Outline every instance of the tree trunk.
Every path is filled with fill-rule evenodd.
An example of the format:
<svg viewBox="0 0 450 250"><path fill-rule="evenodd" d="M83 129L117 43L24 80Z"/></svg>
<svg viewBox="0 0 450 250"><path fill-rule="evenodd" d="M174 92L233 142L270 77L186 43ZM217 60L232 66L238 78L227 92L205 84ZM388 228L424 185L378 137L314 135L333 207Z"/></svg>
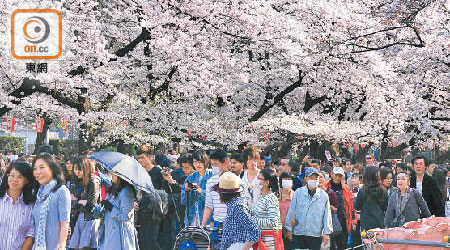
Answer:
<svg viewBox="0 0 450 250"><path fill-rule="evenodd" d="M52 122L52 121L45 113L43 117L44 119L44 124L42 132L37 132L37 134L35 146L33 154L35 155L38 153L39 149L44 143L45 138L46 138L50 125ZM40 129L39 127L38 129Z"/></svg>
<svg viewBox="0 0 450 250"><path fill-rule="evenodd" d="M78 145L78 154L80 154L80 155L84 152L89 149L91 140L89 138L88 127L86 123L82 123L80 126Z"/></svg>

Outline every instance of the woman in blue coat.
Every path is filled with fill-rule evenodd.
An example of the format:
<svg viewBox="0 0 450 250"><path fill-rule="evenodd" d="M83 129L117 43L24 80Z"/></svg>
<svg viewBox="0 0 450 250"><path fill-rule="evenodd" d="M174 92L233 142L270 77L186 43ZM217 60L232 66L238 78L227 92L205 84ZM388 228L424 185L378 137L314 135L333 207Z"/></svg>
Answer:
<svg viewBox="0 0 450 250"><path fill-rule="evenodd" d="M111 174L113 184L109 190L107 199L101 202L102 206L95 206L94 215L96 217L104 216L100 227L100 243L99 250L134 250L138 249L137 234L134 224L134 203L136 192L133 186L114 174Z"/></svg>
<svg viewBox="0 0 450 250"><path fill-rule="evenodd" d="M206 186L207 180L213 176L212 170L208 169L209 163L209 158L204 150L197 150L193 155L193 164L196 171L187 177L181 191L181 200L182 204L186 205L185 222L185 226L192 225L201 225L202 221L203 211L205 206L206 190ZM189 200L187 200L187 193L189 193Z"/></svg>

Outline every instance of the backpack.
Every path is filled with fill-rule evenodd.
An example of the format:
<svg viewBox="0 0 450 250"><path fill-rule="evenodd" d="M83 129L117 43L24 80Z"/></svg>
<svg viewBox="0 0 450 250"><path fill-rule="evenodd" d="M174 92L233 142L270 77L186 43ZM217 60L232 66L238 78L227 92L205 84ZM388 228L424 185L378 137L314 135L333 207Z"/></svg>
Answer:
<svg viewBox="0 0 450 250"><path fill-rule="evenodd" d="M150 201L149 208L153 209L153 217L154 215L157 219L158 218L167 214L169 206L169 198L167 193L163 190L159 190L155 189L155 192L149 194L145 193L143 195L147 195Z"/></svg>

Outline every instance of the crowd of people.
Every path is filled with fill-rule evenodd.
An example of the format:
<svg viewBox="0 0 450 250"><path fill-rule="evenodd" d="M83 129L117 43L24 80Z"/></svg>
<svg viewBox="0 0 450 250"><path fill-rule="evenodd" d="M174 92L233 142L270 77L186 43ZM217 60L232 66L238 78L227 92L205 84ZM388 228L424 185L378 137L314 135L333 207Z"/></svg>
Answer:
<svg viewBox="0 0 450 250"><path fill-rule="evenodd" d="M302 159L287 157L276 159L264 154L256 147L247 147L241 152L211 151L197 150L179 155L174 151L156 151L150 145L138 147L134 156L151 178L155 193L151 195L139 190L119 176L105 172L101 166L84 155L66 158L56 157L45 146L38 155L29 158L21 157L6 162L0 157L0 232L4 236L0 243L0 249L139 249L166 250L173 249L176 236L184 227L191 226L212 229L210 235L212 249L262 249L266 250L319 249L325 246L331 249L343 249L361 244L360 232L375 228L388 228L401 226L407 222L434 215L439 217L450 216L449 202L448 171L420 154L407 163L395 160L377 163L373 154L366 155L366 163L360 163L338 158L324 163L307 155Z"/></svg>

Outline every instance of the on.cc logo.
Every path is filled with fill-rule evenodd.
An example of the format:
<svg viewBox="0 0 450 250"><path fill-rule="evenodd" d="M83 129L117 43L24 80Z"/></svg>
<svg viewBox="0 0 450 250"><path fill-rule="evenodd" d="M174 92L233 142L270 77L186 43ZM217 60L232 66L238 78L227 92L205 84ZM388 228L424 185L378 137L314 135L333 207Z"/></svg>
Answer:
<svg viewBox="0 0 450 250"><path fill-rule="evenodd" d="M13 57L17 59L49 60L59 58L62 53L62 15L57 9L18 9L13 12L11 16L11 52Z"/></svg>
<svg viewBox="0 0 450 250"><path fill-rule="evenodd" d="M44 18L38 16L35 16L28 18L26 23L24 24L23 28L23 32L26 40L34 44L36 44L44 42L48 37L50 33L50 27L48 23ZM30 35L28 31L30 29L36 34Z"/></svg>

